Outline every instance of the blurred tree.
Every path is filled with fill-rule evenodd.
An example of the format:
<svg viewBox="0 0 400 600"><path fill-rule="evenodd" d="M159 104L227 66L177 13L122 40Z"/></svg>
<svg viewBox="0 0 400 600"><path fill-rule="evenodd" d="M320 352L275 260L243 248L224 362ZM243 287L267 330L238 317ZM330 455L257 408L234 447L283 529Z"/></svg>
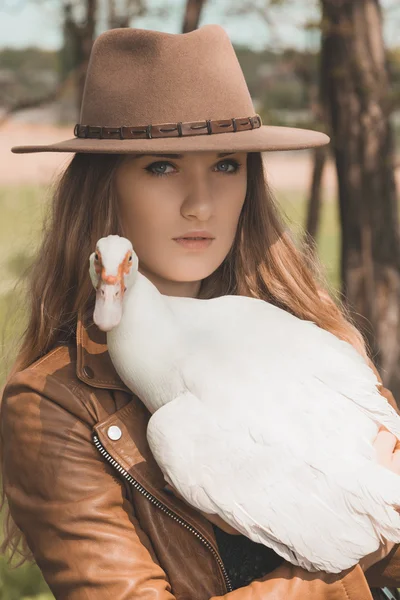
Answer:
<svg viewBox="0 0 400 600"><path fill-rule="evenodd" d="M182 33L186 33L194 30L198 28L200 20L201 12L205 3L205 0L186 0L186 7L183 22Z"/></svg>
<svg viewBox="0 0 400 600"><path fill-rule="evenodd" d="M116 0L107 0L108 10L108 29L111 29L125 27L129 27L136 17L137 18L143 16L148 12L148 8L146 4L145 0L125 0L121 3Z"/></svg>
<svg viewBox="0 0 400 600"><path fill-rule="evenodd" d="M78 62L78 58L76 54L76 48L75 31L76 27L72 11L72 3L66 2L63 6L63 45L60 50L59 54L60 58L60 67L59 78L60 82L64 81L68 75L75 67Z"/></svg>
<svg viewBox="0 0 400 600"><path fill-rule="evenodd" d="M400 401L400 244L398 211L395 185L393 135L390 121L389 84L382 30L381 10L378 0L321 0L323 12L321 69L322 79L322 97L329 110L333 145L339 182L339 199L342 234L341 269L343 299L347 302L353 313L358 326L364 333L377 363L382 369L384 383Z"/></svg>
<svg viewBox="0 0 400 600"><path fill-rule="evenodd" d="M35 0L38 4L47 5L62 17L63 45L60 51L60 72L59 84L54 90L39 97L19 100L7 109L6 113L0 118L0 125L6 122L9 115L23 109L41 106L60 98L71 84L75 87L78 120L90 54L96 35L100 0ZM106 29L132 26L132 21L137 17L148 15L152 17L164 18L170 9L169 5L152 6L151 0L104 0L100 5L106 9ZM21 0L20 9L25 5L27 0Z"/></svg>
<svg viewBox="0 0 400 600"><path fill-rule="evenodd" d="M98 5L97 0L84 0L85 16L83 23L74 18L73 7L72 2L68 1L63 4L64 20L64 42L61 51L61 55L63 58L63 63L62 82L73 71L75 71L76 98L77 112L79 114L83 93L87 68L91 51L95 37L95 30Z"/></svg>
<svg viewBox="0 0 400 600"><path fill-rule="evenodd" d="M288 49L285 53L291 61L293 71L302 83L304 98L310 110L312 122L309 126L316 129L329 132L328 121L324 105L320 101L320 78L318 74L320 52L308 51L301 52ZM313 148L313 165L308 197L303 243L313 253L317 252L317 246L316 241L320 222L322 202L322 179L326 163L330 153L330 149L326 147ZM304 24L304 28L309 31L319 30L321 25L320 19L314 19Z"/></svg>
<svg viewBox="0 0 400 600"><path fill-rule="evenodd" d="M302 244L306 244L313 253L317 251L316 239L320 222L322 200L322 178L326 162L329 155L328 147L324 146L313 149L313 167L307 205L305 227L305 236Z"/></svg>
<svg viewBox="0 0 400 600"><path fill-rule="evenodd" d="M97 16L99 8L99 0L63 0L64 22L64 38L62 55L69 57L64 62L64 77L74 72L76 79L76 102L78 116L82 100L87 69L92 48L96 36ZM146 0L105 0L106 16L106 29L130 27L135 18L141 17L151 12L152 16L164 17L166 13L167 7L157 8L150 10L150 2ZM76 15L81 12L83 7L85 15L83 21ZM80 11L73 10L80 7Z"/></svg>
<svg viewBox="0 0 400 600"><path fill-rule="evenodd" d="M312 47L301 52L297 49L291 48L284 48L282 52L282 61L297 78L301 85L301 91L303 98L303 103L307 106L310 113L310 121L308 127L324 131L328 129L323 107L319 101L319 87L318 66L320 43L320 16L318 3L313 0L310 4L315 5L315 15L311 18L305 18L302 24L303 30L309 33L309 40L313 39ZM303 243L312 254L317 251L316 240L320 219L322 199L322 180L324 169L330 151L325 148L316 148L313 152L313 166L308 198ZM294 0L244 0L233 9L233 15L244 16L249 13L254 13L264 22L271 41L275 47L281 46L282 42L279 35L279 19L287 19L288 9L300 4ZM282 105L285 110L291 107L292 102L298 105L299 101L294 93L293 82L289 86L289 96L282 96ZM275 91L267 89L268 96L276 106L277 100ZM303 127L304 123L292 122L292 126Z"/></svg>
<svg viewBox="0 0 400 600"><path fill-rule="evenodd" d="M251 13L257 15L258 19L265 24L270 40L270 47L276 50L282 48L282 40L277 26L277 22L282 15L282 8L284 11L284 15L288 18L288 13L287 9L290 5L294 5L296 0L237 0L229 4L229 16L245 17ZM265 48L268 45L266 39Z"/></svg>

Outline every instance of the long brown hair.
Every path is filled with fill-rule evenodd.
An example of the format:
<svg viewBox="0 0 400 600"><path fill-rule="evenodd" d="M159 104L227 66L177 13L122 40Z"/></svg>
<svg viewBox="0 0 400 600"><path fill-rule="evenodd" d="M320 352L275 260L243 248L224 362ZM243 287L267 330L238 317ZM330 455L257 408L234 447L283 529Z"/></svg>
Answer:
<svg viewBox="0 0 400 600"><path fill-rule="evenodd" d="M9 375L25 368L50 351L55 343L68 343L75 339L77 310L88 310L94 303L94 291L88 275L87 260L98 239L111 233L123 235L121 224L118 217L114 174L124 155L90 154L76 154L55 184L53 199L43 227L42 242L34 261L17 285L27 285L23 296L28 308L26 329L16 343L16 359ZM261 153L253 152L247 155L247 191L234 242L226 258L217 270L201 282L199 297L210 298L228 294L235 294L264 299L302 319L314 321L317 325L351 344L368 360L368 352L365 340L353 323L349 313L333 290L329 290L321 265L315 255L296 245L289 228L267 184ZM22 532L15 526L7 506L4 524L4 540L0 548L3 553L9 550L22 556L19 566L27 560L34 560ZM6 503L3 488L0 511Z"/></svg>

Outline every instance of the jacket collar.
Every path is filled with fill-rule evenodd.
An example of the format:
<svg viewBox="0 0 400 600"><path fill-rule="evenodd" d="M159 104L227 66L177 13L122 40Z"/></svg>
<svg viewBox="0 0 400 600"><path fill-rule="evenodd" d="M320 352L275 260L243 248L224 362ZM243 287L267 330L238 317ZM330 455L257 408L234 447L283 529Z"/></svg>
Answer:
<svg viewBox="0 0 400 600"><path fill-rule="evenodd" d="M123 382L120 378L114 367L108 352L106 334L97 327L89 313L84 314L79 310L77 321L76 330L77 360L76 373L78 378L85 383L93 387L116 389L132 394L132 392Z"/></svg>

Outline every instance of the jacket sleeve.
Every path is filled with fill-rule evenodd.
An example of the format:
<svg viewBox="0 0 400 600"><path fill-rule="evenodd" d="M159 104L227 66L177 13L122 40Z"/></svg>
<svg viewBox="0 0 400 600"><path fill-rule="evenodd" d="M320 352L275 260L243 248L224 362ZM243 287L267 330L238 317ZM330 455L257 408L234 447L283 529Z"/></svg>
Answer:
<svg viewBox="0 0 400 600"><path fill-rule="evenodd" d="M366 579L371 587L400 587L400 544L396 544L390 553L383 559L376 563L365 572ZM398 406L391 391L383 386L382 380L374 364L370 361L370 366L374 371L381 385L379 389L380 392L387 400L400 416L400 411Z"/></svg>
<svg viewBox="0 0 400 600"><path fill-rule="evenodd" d="M3 484L12 518L24 535L35 560L52 592L57 600L174 600L166 574L159 565L148 537L140 527L131 503L125 498L123 484L100 455L92 442L88 416L83 413L80 418L57 403L61 382L55 381L53 377L47 377L46 395L39 393L33 372L28 386L28 376L21 377L22 373L15 374L5 388L2 401L1 418ZM77 412L86 410L83 402L76 400Z"/></svg>
<svg viewBox="0 0 400 600"><path fill-rule="evenodd" d="M372 594L363 572L359 564L352 568L337 574L328 574L324 572L312 573L285 561L278 568L262 578L255 580L247 586L238 589L223 596L214 596L209 600L346 600L372 600Z"/></svg>
<svg viewBox="0 0 400 600"><path fill-rule="evenodd" d="M149 539L136 519L132 505L124 496L123 485L107 463L103 461L91 442L91 429L84 412L73 414L57 403L60 383L52 377L47 378L46 394L39 392L40 386L33 385L34 375L28 381L17 373L4 391L1 418L3 484L13 520L23 533L30 549L48 585L57 600L148 600L175 600L167 575L158 562ZM274 571L246 586L210 600L282 600L373 600L360 565L340 574L311 573L285 562ZM86 410L81 402L81 411Z"/></svg>

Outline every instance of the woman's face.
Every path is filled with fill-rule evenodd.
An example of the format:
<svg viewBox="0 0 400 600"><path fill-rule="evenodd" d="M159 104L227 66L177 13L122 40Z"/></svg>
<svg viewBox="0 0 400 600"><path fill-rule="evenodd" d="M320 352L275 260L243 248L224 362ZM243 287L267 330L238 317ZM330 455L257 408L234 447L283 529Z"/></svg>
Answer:
<svg viewBox="0 0 400 600"><path fill-rule="evenodd" d="M139 270L165 295L196 297L202 280L216 270L225 258L233 243L241 210L246 196L247 180L247 153L188 152L183 154L130 154L125 157L116 172L116 186L120 213L124 236L130 240L139 259ZM187 249L173 239L193 230L207 230L214 238L209 246L200 250Z"/></svg>

